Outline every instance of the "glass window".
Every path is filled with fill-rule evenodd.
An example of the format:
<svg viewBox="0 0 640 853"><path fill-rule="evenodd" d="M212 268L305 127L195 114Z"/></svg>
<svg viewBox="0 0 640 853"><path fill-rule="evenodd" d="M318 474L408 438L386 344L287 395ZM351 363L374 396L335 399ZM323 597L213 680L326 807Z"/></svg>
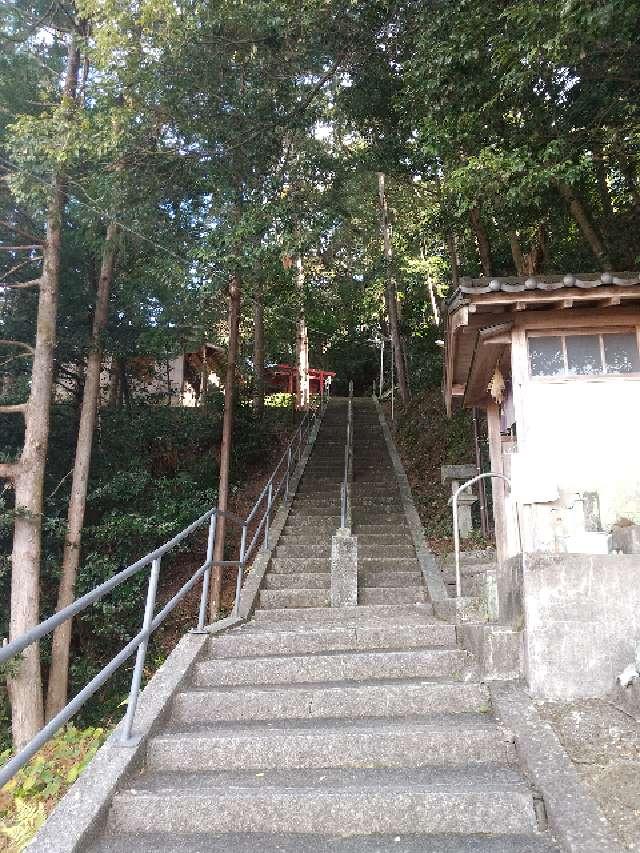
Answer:
<svg viewBox="0 0 640 853"><path fill-rule="evenodd" d="M561 336L551 336L549 337L535 337L529 338L529 353L531 372L531 376L556 376L564 374L564 358Z"/></svg>
<svg viewBox="0 0 640 853"><path fill-rule="evenodd" d="M602 360L600 346L600 339L598 335L574 335L565 337L567 353L568 375L594 375L602 373Z"/></svg>
<svg viewBox="0 0 640 853"><path fill-rule="evenodd" d="M629 373L640 372L640 360L636 335L632 333L617 333L613 334L603 334L605 361L606 371L610 373Z"/></svg>

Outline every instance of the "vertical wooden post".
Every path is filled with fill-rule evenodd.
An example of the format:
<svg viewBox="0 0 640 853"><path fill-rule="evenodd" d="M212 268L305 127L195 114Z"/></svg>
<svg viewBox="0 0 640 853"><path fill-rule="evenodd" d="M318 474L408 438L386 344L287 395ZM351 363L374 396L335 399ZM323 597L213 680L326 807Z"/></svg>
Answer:
<svg viewBox="0 0 640 853"><path fill-rule="evenodd" d="M385 176L381 171L378 175L380 223L383 240L386 271L386 299L390 333L392 341L392 356L395 360L399 390L403 404L409 403L409 393L407 373L407 366L400 328L396 283L392 273L391 265L392 261L392 247L385 188Z"/></svg>
<svg viewBox="0 0 640 853"><path fill-rule="evenodd" d="M233 418L235 379L238 349L240 304L240 295L241 287L239 275L235 273L231 278L229 285L229 342L226 374L222 440L220 450L220 466L218 500L218 509L222 512L226 512L228 507L230 460L233 435ZM214 565L211 576L210 601L209 605L211 622L215 621L220 613L223 571L221 566ZM214 562L224 560L225 515L219 515L217 522Z"/></svg>
<svg viewBox="0 0 640 853"><path fill-rule="evenodd" d="M492 478L493 511L495 527L496 548L498 563L502 563L508 554L507 545L507 533L505 499L505 482L499 478ZM503 474L502 445L500 427L500 416L498 404L492 401L487 407L488 430L489 446L492 473Z"/></svg>

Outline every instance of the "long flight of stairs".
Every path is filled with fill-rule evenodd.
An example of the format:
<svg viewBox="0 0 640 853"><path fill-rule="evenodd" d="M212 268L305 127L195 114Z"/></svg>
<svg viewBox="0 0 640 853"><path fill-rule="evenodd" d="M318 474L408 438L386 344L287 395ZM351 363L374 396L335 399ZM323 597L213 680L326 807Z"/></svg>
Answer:
<svg viewBox="0 0 640 853"><path fill-rule="evenodd" d="M93 853L152 851L159 853L439 853L546 853L557 849L548 835L538 829L532 793L517 765L512 738L492 717L488 689L478 680L472 659L456 642L456 626L434 618L402 511L396 480L372 401L355 400L353 521L359 549L359 606L340 608L329 607L331 537L339 523L339 484L342 478L346 401L336 400L329 407L282 537L277 545L253 620L208 641L207 652L174 700L169 719L148 744L145 766L113 798L104 834L88 849Z"/></svg>

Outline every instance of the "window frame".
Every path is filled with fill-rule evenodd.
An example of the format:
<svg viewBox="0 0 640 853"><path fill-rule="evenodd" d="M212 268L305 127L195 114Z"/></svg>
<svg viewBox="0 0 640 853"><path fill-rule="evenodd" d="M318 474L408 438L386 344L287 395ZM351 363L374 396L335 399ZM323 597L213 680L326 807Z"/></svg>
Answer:
<svg viewBox="0 0 640 853"><path fill-rule="evenodd" d="M530 381L552 382L583 381L591 382L606 381L613 379L623 379L640 380L640 369L627 373L608 371L606 364L604 342L604 335L630 334L635 337L638 354L640 360L640 325L621 325L615 326L594 328L558 329L538 329L527 331L526 338L526 350L528 377ZM602 367L602 372L595 374L573 374L569 372L567 351L566 338L580 335L589 336L598 336ZM564 372L558 375L537 375L532 373L529 339L542 337L560 337L562 345Z"/></svg>

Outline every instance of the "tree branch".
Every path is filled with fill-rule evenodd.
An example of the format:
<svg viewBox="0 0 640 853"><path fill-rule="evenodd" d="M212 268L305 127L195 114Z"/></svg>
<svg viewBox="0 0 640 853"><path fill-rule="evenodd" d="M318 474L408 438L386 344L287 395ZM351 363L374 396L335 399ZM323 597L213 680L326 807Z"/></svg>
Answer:
<svg viewBox="0 0 640 853"><path fill-rule="evenodd" d="M39 287L41 282L41 278L37 278L25 282L17 283L7 283L0 280L0 290L5 289L27 289L32 288Z"/></svg>
<svg viewBox="0 0 640 853"><path fill-rule="evenodd" d="M15 265L10 269L3 274L0 278L0 283L7 279L8 277L16 272L23 267L35 262L40 262L42 258L33 259L29 258Z"/></svg>
<svg viewBox="0 0 640 853"><path fill-rule="evenodd" d="M30 244L8 246L0 245L0 251L12 251L31 250L39 248L42 248L42 243L36 243Z"/></svg>
<svg viewBox="0 0 640 853"><path fill-rule="evenodd" d="M0 404L0 414L26 414L27 404L25 403L20 403L18 404Z"/></svg>
<svg viewBox="0 0 640 853"><path fill-rule="evenodd" d="M27 239L35 241L39 241L42 246L46 240L28 231L16 224L4 219L0 219L0 225Z"/></svg>
<svg viewBox="0 0 640 853"><path fill-rule="evenodd" d="M10 339L0 339L0 346L15 346L23 349L30 354L33 355L35 354L35 350L31 345L24 342L19 341Z"/></svg>
<svg viewBox="0 0 640 853"><path fill-rule="evenodd" d="M14 481L17 475L20 466L16 463L0 463L0 479L5 479L9 480Z"/></svg>

